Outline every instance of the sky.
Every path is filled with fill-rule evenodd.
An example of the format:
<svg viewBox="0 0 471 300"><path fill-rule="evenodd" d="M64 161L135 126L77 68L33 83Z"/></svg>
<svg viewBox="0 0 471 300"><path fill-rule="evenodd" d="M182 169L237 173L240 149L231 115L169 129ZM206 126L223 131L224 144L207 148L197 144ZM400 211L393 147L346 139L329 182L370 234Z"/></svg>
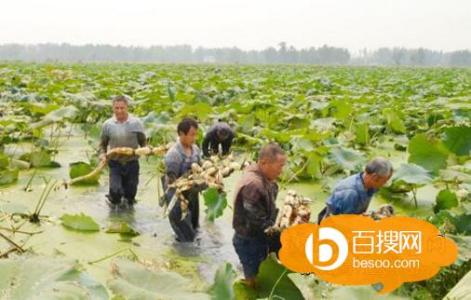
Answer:
<svg viewBox="0 0 471 300"><path fill-rule="evenodd" d="M383 47L425 48L448 51L471 49L471 0L268 0L79 0L1 0L0 5L0 44L12 43L31 44L39 43L104 44L134 46L169 45L186 44L196 47L238 47L245 50L257 50L276 45L283 41L298 48L317 47L325 45L348 48L353 51Z"/></svg>

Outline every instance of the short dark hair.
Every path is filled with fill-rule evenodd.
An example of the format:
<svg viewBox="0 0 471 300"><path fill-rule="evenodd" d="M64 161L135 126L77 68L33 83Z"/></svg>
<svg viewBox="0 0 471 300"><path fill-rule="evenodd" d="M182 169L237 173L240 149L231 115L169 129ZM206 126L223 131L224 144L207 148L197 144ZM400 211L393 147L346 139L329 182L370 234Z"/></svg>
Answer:
<svg viewBox="0 0 471 300"><path fill-rule="evenodd" d="M128 96L124 95L117 95L119 96L115 96L112 100L112 102L113 106L116 102L123 102L128 106L129 106L130 100L130 98Z"/></svg>
<svg viewBox="0 0 471 300"><path fill-rule="evenodd" d="M278 144L274 142L270 142L270 143L262 147L259 153L258 160L267 159L271 162L275 161L278 155L285 155L284 151Z"/></svg>
<svg viewBox="0 0 471 300"><path fill-rule="evenodd" d="M178 124L177 128L177 132L178 134L182 133L186 135L192 127L196 129L198 129L198 125L197 121L191 118L185 118Z"/></svg>
<svg viewBox="0 0 471 300"><path fill-rule="evenodd" d="M230 131L226 128L220 128L216 130L217 134L217 137L220 138L225 139L230 135Z"/></svg>

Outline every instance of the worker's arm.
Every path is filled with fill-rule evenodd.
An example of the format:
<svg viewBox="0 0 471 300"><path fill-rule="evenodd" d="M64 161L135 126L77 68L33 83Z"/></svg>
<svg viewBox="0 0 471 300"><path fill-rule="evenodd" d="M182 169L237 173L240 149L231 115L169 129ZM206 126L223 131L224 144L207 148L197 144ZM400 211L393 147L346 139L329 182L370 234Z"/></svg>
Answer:
<svg viewBox="0 0 471 300"><path fill-rule="evenodd" d="M108 133L108 129L106 125L107 124L103 124L100 137L99 152L99 159L101 160L105 160L109 142L110 138Z"/></svg>

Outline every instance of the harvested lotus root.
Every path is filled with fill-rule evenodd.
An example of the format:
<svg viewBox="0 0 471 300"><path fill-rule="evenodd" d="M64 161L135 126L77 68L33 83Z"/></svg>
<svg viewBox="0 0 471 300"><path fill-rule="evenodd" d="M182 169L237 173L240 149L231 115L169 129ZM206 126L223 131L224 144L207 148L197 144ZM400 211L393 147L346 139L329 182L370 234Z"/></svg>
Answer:
<svg viewBox="0 0 471 300"><path fill-rule="evenodd" d="M83 176L78 177L71 180L63 183L64 187L67 188L71 185L75 184L75 183L95 177L107 165L107 161L112 157L121 156L131 156L135 155L139 156L150 155L158 155L160 156L165 154L172 145L173 144L168 144L163 146L153 147L149 146L135 149L126 147L119 147L111 149L106 153L106 160L100 161L96 168L91 172Z"/></svg>
<svg viewBox="0 0 471 300"><path fill-rule="evenodd" d="M172 145L173 144L167 144L167 145L155 147L149 146L135 149L126 147L120 147L114 148L109 150L106 155L107 157L108 158L112 156L131 156L135 155L139 156L152 155L164 155Z"/></svg>
<svg viewBox="0 0 471 300"><path fill-rule="evenodd" d="M191 166L191 170L186 174L180 177L174 182L167 187L176 189L175 193L166 209L166 213L170 211L178 200L182 213L182 220L187 216L189 202L182 193L190 190L194 187L200 188L200 190L208 188L215 188L220 191L224 190L222 179L231 175L236 170L241 170L241 165L234 161L233 155L229 155L221 159L219 156L212 156L207 160L203 160L201 164L193 163Z"/></svg>
<svg viewBox="0 0 471 300"><path fill-rule="evenodd" d="M311 213L309 205L312 202L311 199L297 194L297 192L292 190L288 190L284 200L283 205L281 209L278 213L276 221L274 225L266 230L266 232L282 231L284 229L295 225L309 222L310 217Z"/></svg>
<svg viewBox="0 0 471 300"><path fill-rule="evenodd" d="M365 213L362 215L368 216L374 219L375 220L380 220L389 217L394 216L395 213L394 210L393 206L388 204L386 204L381 206L376 210Z"/></svg>

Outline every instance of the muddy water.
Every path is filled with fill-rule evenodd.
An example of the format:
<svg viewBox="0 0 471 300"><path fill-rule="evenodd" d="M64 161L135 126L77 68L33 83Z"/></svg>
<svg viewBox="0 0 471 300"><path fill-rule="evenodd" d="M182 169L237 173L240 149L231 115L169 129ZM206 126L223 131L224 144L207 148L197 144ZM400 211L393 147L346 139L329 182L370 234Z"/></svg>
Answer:
<svg viewBox="0 0 471 300"><path fill-rule="evenodd" d="M156 159L141 159L140 185L134 210L111 211L105 201L108 184L107 173L103 174L98 186L76 187L51 193L41 214L50 217L39 225L26 224L22 230L42 230L43 234L35 235L28 239L26 245L37 254L52 256L64 256L77 259L95 279L104 283L110 278L110 259L94 264L88 263L123 249L122 255L130 254L124 249L130 248L143 260L149 261L166 269L172 270L194 279L195 288L202 289L212 282L215 271L224 261L240 266L231 242L233 231L231 226L232 208L227 208L223 216L213 223L205 222L204 204L201 204L201 230L196 243L176 243L167 218L163 214L163 209L158 206L158 197ZM82 160L87 161L91 150L78 131L73 137L60 137L60 148L55 160L61 164L61 168L39 170L33 181L33 191L27 193L23 189L34 171L22 171L18 184L0 189L0 208L5 211L33 211L44 185L43 178L68 179L68 163ZM316 219L318 212L323 208L327 193L328 186L332 186L338 178L331 178L326 181L327 188L319 183L306 182L283 186L278 199L283 199L287 189L293 189L314 200L312 204L312 220ZM60 225L60 216L66 213L72 214L81 212L93 217L103 229L97 233L84 233L67 230ZM419 190L419 209L415 210L412 203L400 203L394 204L399 214L408 215L420 215L429 214L431 210L431 199L435 198L435 190L428 188ZM104 232L112 220L125 220L141 234L130 241L124 240L117 234L108 234ZM226 189L228 193L229 205L232 205L235 183L241 174L237 173L225 180ZM8 151L20 154L30 150L31 146L27 144L8 146ZM376 197L371 204L373 208L385 203L384 199ZM299 277L296 281L303 285L307 280ZM304 292L310 294L308 286L303 286Z"/></svg>

